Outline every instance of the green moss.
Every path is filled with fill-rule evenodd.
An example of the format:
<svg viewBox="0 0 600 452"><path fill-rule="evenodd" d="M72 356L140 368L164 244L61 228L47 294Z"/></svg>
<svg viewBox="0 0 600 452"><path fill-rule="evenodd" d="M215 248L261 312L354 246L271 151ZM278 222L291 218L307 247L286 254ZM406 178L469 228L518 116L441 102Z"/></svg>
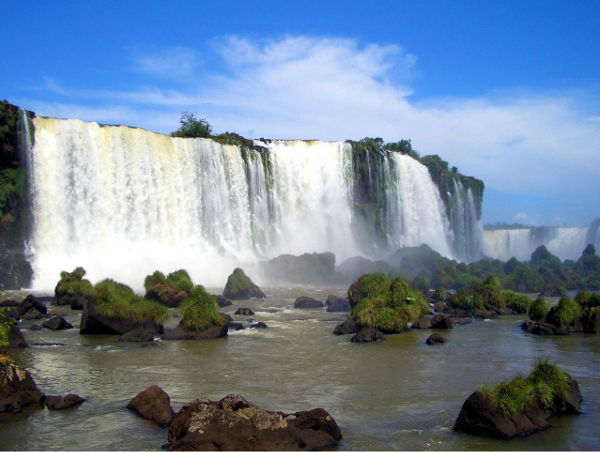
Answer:
<svg viewBox="0 0 600 452"><path fill-rule="evenodd" d="M531 303L528 311L530 319L535 321L539 321L543 319L547 315L549 311L548 303L544 297L539 297Z"/></svg>
<svg viewBox="0 0 600 452"><path fill-rule="evenodd" d="M182 323L187 328L193 330L202 330L212 326L222 326L226 321L223 316L219 313L215 296L208 294L203 286L198 285L193 288L189 297L185 300L181 306Z"/></svg>
<svg viewBox="0 0 600 452"><path fill-rule="evenodd" d="M557 308L554 312L554 317L559 320L562 325L568 325L572 323L576 320L580 318L582 314L582 310L580 305L572 299L566 297L562 297L559 301Z"/></svg>
<svg viewBox="0 0 600 452"><path fill-rule="evenodd" d="M93 291L93 287L90 281L82 278L85 276L86 272L82 267L78 267L71 273L65 271L61 272L60 279L55 288L55 298L68 297L88 297L92 295Z"/></svg>
<svg viewBox="0 0 600 452"><path fill-rule="evenodd" d="M569 398L571 378L556 365L551 363L548 358L539 358L534 365L534 369L527 378L519 376L509 381L502 382L493 387L485 387L481 389L482 393L491 399L491 403L493 407L500 410L506 415L522 414L531 404L537 404L543 408L551 410L561 405Z"/></svg>
<svg viewBox="0 0 600 452"><path fill-rule="evenodd" d="M255 286L251 280L244 272L241 268L236 268L230 276L228 277L224 291L224 293L230 293L235 294L240 292L251 289Z"/></svg>
<svg viewBox="0 0 600 452"><path fill-rule="evenodd" d="M21 199L24 193L26 181L26 176L24 170L22 169L5 168L5 169L0 170L0 212L5 213L11 201L16 198Z"/></svg>
<svg viewBox="0 0 600 452"><path fill-rule="evenodd" d="M522 314L527 313L530 305L532 301L530 297L524 294L520 294L509 290L504 290L502 294L506 307L511 309L516 312Z"/></svg>
<svg viewBox="0 0 600 452"><path fill-rule="evenodd" d="M160 303L137 296L130 287L114 281L110 279L105 279L94 286L92 298L101 315L107 318L127 320L137 323L153 322L157 325L161 325L168 319L169 313L168 309Z"/></svg>
<svg viewBox="0 0 600 452"><path fill-rule="evenodd" d="M370 274L361 276L354 286L356 290L360 289L359 302L352 308L352 317L359 325L375 328L385 333L398 333L403 331L408 327L409 323L413 323L429 312L429 306L423 299L419 291L413 288L403 279L397 278L393 281L381 274ZM358 294L349 289L349 296L352 294L356 302Z"/></svg>

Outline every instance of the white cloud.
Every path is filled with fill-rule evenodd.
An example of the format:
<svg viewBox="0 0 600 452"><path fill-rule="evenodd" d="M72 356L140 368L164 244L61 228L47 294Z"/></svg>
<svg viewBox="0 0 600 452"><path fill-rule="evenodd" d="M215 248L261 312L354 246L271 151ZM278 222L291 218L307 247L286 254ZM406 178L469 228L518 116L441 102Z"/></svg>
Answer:
<svg viewBox="0 0 600 452"><path fill-rule="evenodd" d="M533 226L537 225L537 221L536 219L529 216L528 214L524 213L518 213L514 216L514 220L519 223L527 225Z"/></svg>
<svg viewBox="0 0 600 452"><path fill-rule="evenodd" d="M185 47L174 47L148 53L141 53L138 51L134 61L133 69L138 72L160 77L177 79L193 75L197 67L201 65L201 60L198 54L192 49Z"/></svg>

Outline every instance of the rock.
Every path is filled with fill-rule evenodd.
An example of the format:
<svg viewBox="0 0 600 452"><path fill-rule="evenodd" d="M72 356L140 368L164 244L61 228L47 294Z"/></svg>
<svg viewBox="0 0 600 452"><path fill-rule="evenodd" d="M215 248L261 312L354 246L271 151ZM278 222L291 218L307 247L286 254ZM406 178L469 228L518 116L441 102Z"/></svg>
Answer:
<svg viewBox="0 0 600 452"><path fill-rule="evenodd" d="M86 400L75 394L69 394L65 396L46 396L44 400L44 404L48 409L53 410L60 410L69 408L81 404Z"/></svg>
<svg viewBox="0 0 600 452"><path fill-rule="evenodd" d="M268 328L268 326L263 322L257 322L250 325L250 328Z"/></svg>
<svg viewBox="0 0 600 452"><path fill-rule="evenodd" d="M454 325L461 325L469 323L472 323L472 318L468 317L449 317L449 319L453 326Z"/></svg>
<svg viewBox="0 0 600 452"><path fill-rule="evenodd" d="M312 297L301 296L296 299L294 304L294 308L301 309L321 308L324 306L322 302L318 300L311 298Z"/></svg>
<svg viewBox="0 0 600 452"><path fill-rule="evenodd" d="M163 282L158 282L147 289L145 296L146 299L154 300L165 305L170 308L178 308L184 300L188 297L188 293L184 290L178 290L174 287L166 280Z"/></svg>
<svg viewBox="0 0 600 452"><path fill-rule="evenodd" d="M490 398L478 390L471 394L462 407L454 427L455 431L476 435L505 439L511 439L517 436L525 436L550 427L547 420L552 414L571 414L580 413L580 404L582 399L577 380L571 380L571 390L569 398L551 410L544 409L534 401L525 407L522 413L512 414L506 413L492 405Z"/></svg>
<svg viewBox="0 0 600 452"><path fill-rule="evenodd" d="M356 323L350 315L344 322L336 326L332 334L340 335L349 334L357 334L360 328Z"/></svg>
<svg viewBox="0 0 600 452"><path fill-rule="evenodd" d="M226 307L232 305L233 305L233 301L229 300L221 295L216 295L217 303L220 308Z"/></svg>
<svg viewBox="0 0 600 452"><path fill-rule="evenodd" d="M162 344L160 341L154 340L152 341L151 341L143 343L141 347L143 348L147 347L151 347L162 346Z"/></svg>
<svg viewBox="0 0 600 452"><path fill-rule="evenodd" d="M600 333L600 313L597 312L597 310L590 309L585 311L581 317L581 321L584 332L589 333L596 333L594 334Z"/></svg>
<svg viewBox="0 0 600 452"><path fill-rule="evenodd" d="M327 306L327 312L342 312L350 310L350 306L348 298L341 298L334 295L328 295L325 305Z"/></svg>
<svg viewBox="0 0 600 452"><path fill-rule="evenodd" d="M454 328L449 318L441 315L437 315L431 318L431 328L434 329L450 329Z"/></svg>
<svg viewBox="0 0 600 452"><path fill-rule="evenodd" d="M117 334L122 335L128 332L140 329L152 331L158 334L162 332L162 325L157 325L152 321L137 323L129 319L109 318L102 316L96 307L94 302L86 299L81 319L80 330L80 334Z"/></svg>
<svg viewBox="0 0 600 452"><path fill-rule="evenodd" d="M237 315L250 316L256 314L249 308L240 308L233 314Z"/></svg>
<svg viewBox="0 0 600 452"><path fill-rule="evenodd" d="M225 317L223 315L223 324L220 326L211 326L203 330L190 330L183 325L183 321L181 321L177 327L166 332L163 337L164 340L197 340L214 339L227 336L228 328L228 323Z"/></svg>
<svg viewBox="0 0 600 452"><path fill-rule="evenodd" d="M21 411L23 407L30 405L38 405L42 402L44 395L37 387L29 372L9 363L6 367L0 367L0 413L5 412L15 413Z"/></svg>
<svg viewBox="0 0 600 452"><path fill-rule="evenodd" d="M83 310L84 308L85 303L87 300L85 297L81 296L77 297L74 297L69 300L69 304L72 310Z"/></svg>
<svg viewBox="0 0 600 452"><path fill-rule="evenodd" d="M295 413L296 419L286 420L283 413L264 410L246 401L243 397L236 395L229 395L217 402L213 402L206 399L199 399L185 405L174 417L169 427L167 450L321 450L334 448L341 437L341 433L334 419L323 409Z"/></svg>
<svg viewBox="0 0 600 452"><path fill-rule="evenodd" d="M35 310L42 314L47 314L47 307L37 299L34 295L30 294L17 306L17 312L20 317L23 317L27 312L31 310Z"/></svg>
<svg viewBox="0 0 600 452"><path fill-rule="evenodd" d="M52 330L57 330L72 329L73 325L66 321L62 316L56 316L42 323L42 327Z"/></svg>
<svg viewBox="0 0 600 452"><path fill-rule="evenodd" d="M27 348L28 346L19 328L15 325L11 325L9 329L7 334L8 344L8 348Z"/></svg>
<svg viewBox="0 0 600 452"><path fill-rule="evenodd" d="M173 410L170 404L170 396L155 384L140 393L131 400L127 406L128 409L133 411L144 418L155 422L162 426L166 426L170 424L174 414Z"/></svg>
<svg viewBox="0 0 600 452"><path fill-rule="evenodd" d="M138 330L131 331L124 334L119 338L119 341L128 342L149 342L153 341L155 336L155 332L142 329L136 329Z"/></svg>
<svg viewBox="0 0 600 452"><path fill-rule="evenodd" d="M475 317L485 319L492 319L497 318L497 314L495 312L488 310L482 310L476 309L475 312Z"/></svg>
<svg viewBox="0 0 600 452"><path fill-rule="evenodd" d="M334 254L330 252L305 254L297 256L288 254L281 255L269 260L260 263L261 274L267 281L278 283L288 283L309 284L330 283L339 279L340 275L336 272L335 265L336 258Z"/></svg>
<svg viewBox="0 0 600 452"><path fill-rule="evenodd" d="M428 316L423 316L425 317L422 317L414 323L413 322L412 328L415 329L427 329L431 328L432 322L432 317Z"/></svg>
<svg viewBox="0 0 600 452"><path fill-rule="evenodd" d="M24 314L20 316L20 320L26 321L31 320L39 320L45 318L49 317L48 316L35 309L30 309Z"/></svg>
<svg viewBox="0 0 600 452"><path fill-rule="evenodd" d="M42 327L40 325L36 324L35 324L30 327L30 330L37 331L42 330Z"/></svg>
<svg viewBox="0 0 600 452"><path fill-rule="evenodd" d="M67 314L57 310L53 310L48 312L48 315L52 317L57 316L63 317L69 315Z"/></svg>
<svg viewBox="0 0 600 452"><path fill-rule="evenodd" d="M246 275L242 269L236 268L228 278L226 285L223 292L223 297L230 299L240 299L261 298L265 298L265 294L259 289L257 285L252 282L250 278Z"/></svg>
<svg viewBox="0 0 600 452"><path fill-rule="evenodd" d="M439 301L441 302L436 302L433 306L434 313L435 312L443 312L443 311L446 306L446 304L447 303Z"/></svg>
<svg viewBox="0 0 600 452"><path fill-rule="evenodd" d="M228 329L230 330L234 330L236 331L245 329L244 325L242 323L238 322L229 322L228 325Z"/></svg>
<svg viewBox="0 0 600 452"><path fill-rule="evenodd" d="M18 307L20 303L17 301L8 299L0 302L0 307Z"/></svg>
<svg viewBox="0 0 600 452"><path fill-rule="evenodd" d="M384 341L385 337L383 333L376 329L368 327L363 327L351 338L351 342L373 342Z"/></svg>
<svg viewBox="0 0 600 452"><path fill-rule="evenodd" d="M541 335L553 335L557 334L557 329L554 325L547 323L539 322L530 320L526 320L521 327L524 331L534 334Z"/></svg>
<svg viewBox="0 0 600 452"><path fill-rule="evenodd" d="M431 345L447 343L447 339L440 335L436 333L432 333L426 340L426 344Z"/></svg>
<svg viewBox="0 0 600 452"><path fill-rule="evenodd" d="M509 308L505 307L500 307L502 308L496 308L495 311L500 315L516 315L517 313L517 312Z"/></svg>

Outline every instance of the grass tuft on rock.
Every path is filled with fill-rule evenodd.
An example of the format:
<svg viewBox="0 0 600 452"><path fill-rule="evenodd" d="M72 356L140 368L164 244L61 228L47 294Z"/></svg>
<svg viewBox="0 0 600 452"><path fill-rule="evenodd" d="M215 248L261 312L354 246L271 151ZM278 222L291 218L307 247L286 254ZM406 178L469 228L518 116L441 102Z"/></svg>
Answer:
<svg viewBox="0 0 600 452"><path fill-rule="evenodd" d="M361 294L357 304L352 308L352 317L359 326L365 326L374 328L386 333L399 333L405 331L409 324L414 322L429 312L429 306L424 300L419 291L411 287L405 280L398 278L392 280L381 274L368 274L361 277L355 284L361 285ZM349 290L349 296L358 296Z"/></svg>
<svg viewBox="0 0 600 452"><path fill-rule="evenodd" d="M549 307L547 301L544 297L539 297L531 303L528 311L530 319L535 321L539 321L543 319L547 315L549 311Z"/></svg>
<svg viewBox="0 0 600 452"><path fill-rule="evenodd" d="M513 291L509 290L503 290L502 294L506 307L520 314L527 313L532 302L531 298L524 294L517 293Z"/></svg>
<svg viewBox="0 0 600 452"><path fill-rule="evenodd" d="M460 291L453 295L452 295L449 302L452 307L460 309L464 309L471 310L478 309L483 310L484 308L482 295L476 293L472 295L465 291Z"/></svg>
<svg viewBox="0 0 600 452"><path fill-rule="evenodd" d="M55 298L68 297L80 297L78 296L88 297L92 295L93 287L90 281L82 278L86 275L86 271L82 267L78 267L71 273L65 271L61 272L60 279L55 288Z"/></svg>
<svg viewBox="0 0 600 452"><path fill-rule="evenodd" d="M212 326L222 326L225 321L224 317L219 312L215 296L208 294L203 286L197 285L192 289L190 294L187 299L183 302L181 306L182 324L188 329L197 331L206 329Z"/></svg>
<svg viewBox="0 0 600 452"><path fill-rule="evenodd" d="M161 304L155 301L149 300L135 294L131 288L123 284L110 279L105 279L94 286L92 298L101 315L107 318L127 320L137 323L153 322L157 325L161 325L169 318L169 312L167 308Z"/></svg>
<svg viewBox="0 0 600 452"><path fill-rule="evenodd" d="M554 317L559 320L562 325L569 325L581 317L582 313L581 306L575 301L567 297L562 297L559 301L558 305L554 313Z"/></svg>
<svg viewBox="0 0 600 452"><path fill-rule="evenodd" d="M533 370L526 378L519 376L509 381L504 381L493 387L483 387L480 391L491 399L492 406L507 415L511 415L524 413L528 406L536 404L545 409L552 410L563 403L569 397L571 377L565 373L555 364L551 363L550 358L542 357L536 360Z"/></svg>
<svg viewBox="0 0 600 452"><path fill-rule="evenodd" d="M153 299L166 304L175 296L182 291L189 295L194 287L193 283L187 271L182 268L165 276L162 272L156 271L151 275L149 275L145 278L144 285L146 292L146 298Z"/></svg>

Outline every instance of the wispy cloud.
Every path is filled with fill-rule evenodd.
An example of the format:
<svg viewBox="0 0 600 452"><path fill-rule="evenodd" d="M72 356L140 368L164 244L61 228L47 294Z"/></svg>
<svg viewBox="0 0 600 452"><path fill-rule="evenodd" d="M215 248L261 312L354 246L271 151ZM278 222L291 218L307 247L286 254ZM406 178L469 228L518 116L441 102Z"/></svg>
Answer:
<svg viewBox="0 0 600 452"><path fill-rule="evenodd" d="M179 79L192 76L201 63L201 58L197 52L187 47L174 47L148 52L144 52L137 50L134 59L133 70L138 72L169 79L174 78Z"/></svg>

